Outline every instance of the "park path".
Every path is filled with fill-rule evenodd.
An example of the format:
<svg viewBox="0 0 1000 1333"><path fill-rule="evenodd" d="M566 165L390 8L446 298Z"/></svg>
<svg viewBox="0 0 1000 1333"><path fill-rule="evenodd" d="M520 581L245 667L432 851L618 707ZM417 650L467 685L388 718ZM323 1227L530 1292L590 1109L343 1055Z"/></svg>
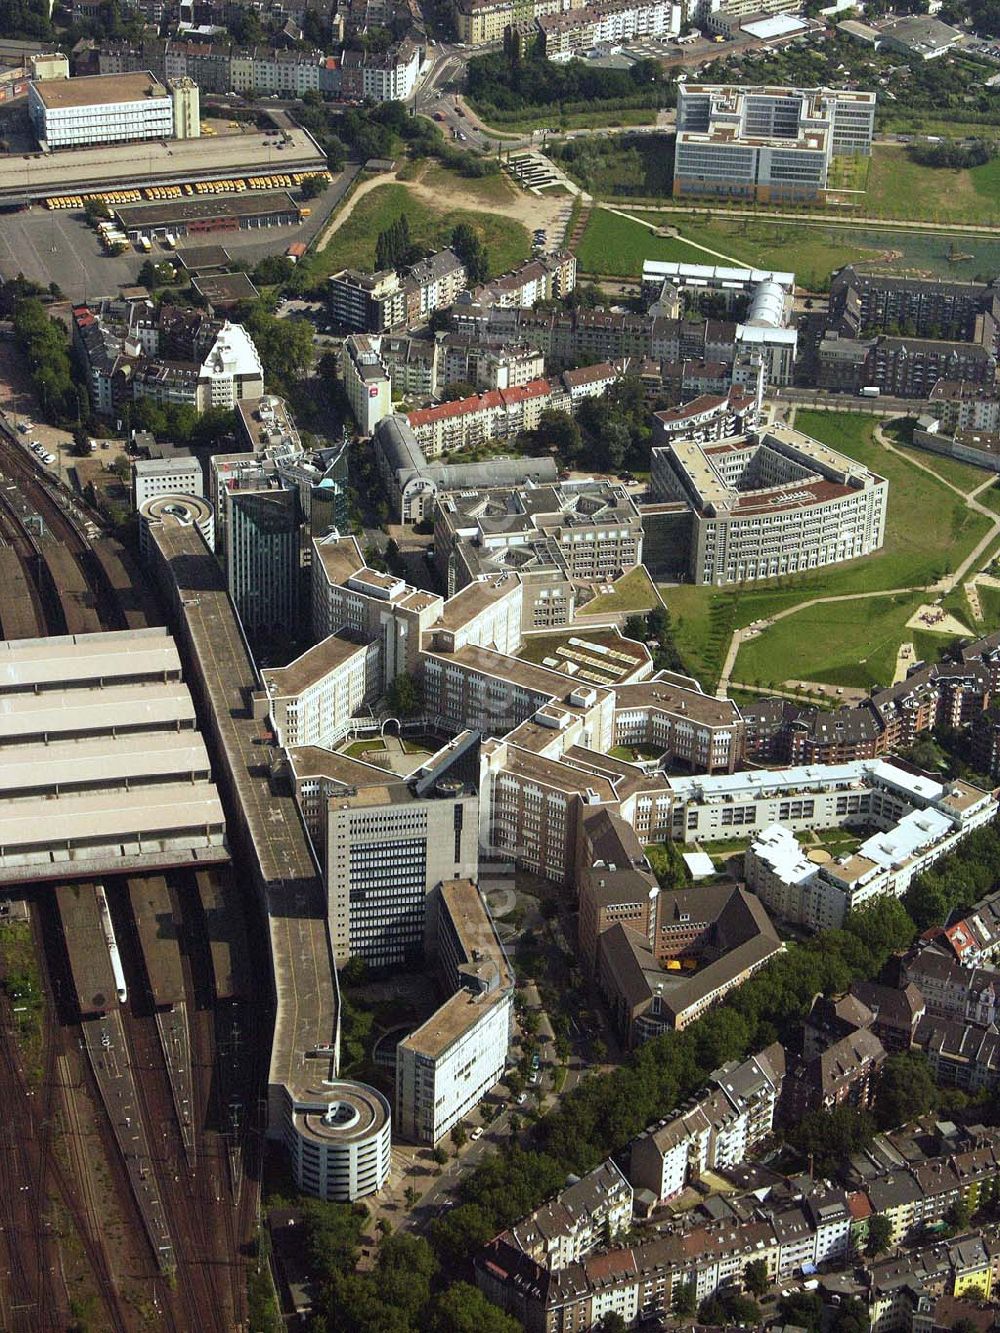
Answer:
<svg viewBox="0 0 1000 1333"><path fill-rule="evenodd" d="M731 637L716 691L716 697L724 698L731 687L757 692L751 687L731 679L740 649L744 642L769 628L776 622L816 605L906 594L924 591L942 596L948 595L963 579L966 573L1000 537L1000 517L978 501L978 495L996 482L994 475L967 493L932 468L899 449L885 435L883 422L875 424L874 436L879 445L907 462L932 476L961 498L969 509L988 518L991 527L958 568L932 584L814 598L795 604L772 615L752 635L753 624L737 628Z"/></svg>
<svg viewBox="0 0 1000 1333"><path fill-rule="evenodd" d="M742 266L742 261L693 241L679 235L676 228L664 228L646 219L631 214L608 204L602 203L597 206L610 213L629 221L643 225L655 233L664 230L668 230L674 233L685 245L703 252L729 265Z"/></svg>
<svg viewBox="0 0 1000 1333"><path fill-rule="evenodd" d="M711 217L745 221L761 221L774 220L795 222L807 226L825 226L830 224L867 230L906 230L934 235L971 234L996 237L1000 232L1000 226L980 223L954 223L928 222L877 216L847 217L840 214L816 213L810 211L808 215L781 210L756 208L752 210L720 207L712 205ZM637 203L622 203L622 208L686 216L706 213L706 204L649 204Z"/></svg>

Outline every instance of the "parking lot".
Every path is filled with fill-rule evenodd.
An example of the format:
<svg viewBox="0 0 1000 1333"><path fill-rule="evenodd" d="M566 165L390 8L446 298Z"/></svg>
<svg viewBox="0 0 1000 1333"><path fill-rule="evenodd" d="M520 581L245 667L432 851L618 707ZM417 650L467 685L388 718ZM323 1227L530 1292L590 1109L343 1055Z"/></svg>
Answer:
<svg viewBox="0 0 1000 1333"><path fill-rule="evenodd" d="M27 211L0 215L0 275L8 279L20 274L45 286L54 281L70 301L91 300L116 295L119 287L133 283L146 256L132 249L120 256L105 255L95 231L86 223L82 212L50 212L38 204ZM308 242L327 219L361 168L354 164L338 175L322 194L308 203L312 215L299 226L237 231L180 238L178 251L194 250L206 244L222 244L235 258L252 264L269 254L281 254L292 242ZM167 257L168 251L157 248L151 258Z"/></svg>

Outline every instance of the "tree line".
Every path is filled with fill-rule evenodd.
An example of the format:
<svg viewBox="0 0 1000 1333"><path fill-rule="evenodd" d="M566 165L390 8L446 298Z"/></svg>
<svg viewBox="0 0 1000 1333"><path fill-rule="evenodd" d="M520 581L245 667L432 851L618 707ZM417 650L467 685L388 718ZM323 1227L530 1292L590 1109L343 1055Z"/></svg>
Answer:
<svg viewBox="0 0 1000 1333"><path fill-rule="evenodd" d="M503 51L473 57L467 65L467 94L474 103L485 111L504 113L522 113L530 108L542 108L573 102L593 111L595 104L661 108L673 105L676 97L675 86L655 60L639 60L627 70L604 69L576 59L563 63L550 62L536 45L522 53L521 42L508 40Z"/></svg>

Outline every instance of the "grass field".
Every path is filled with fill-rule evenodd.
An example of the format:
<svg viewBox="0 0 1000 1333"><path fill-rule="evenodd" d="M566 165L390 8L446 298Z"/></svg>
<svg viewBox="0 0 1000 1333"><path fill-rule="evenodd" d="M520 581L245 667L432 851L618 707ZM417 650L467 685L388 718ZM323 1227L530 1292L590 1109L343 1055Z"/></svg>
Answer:
<svg viewBox="0 0 1000 1333"><path fill-rule="evenodd" d="M861 211L869 215L902 219L957 223L995 224L1000 197L1000 159L967 171L923 166L912 160L902 145L879 144L874 147L867 191Z"/></svg>
<svg viewBox="0 0 1000 1333"><path fill-rule="evenodd" d="M659 605L655 590L644 567L638 566L617 580L611 593L598 595L584 606L579 608L580 614L591 615L629 613L648 610Z"/></svg>
<svg viewBox="0 0 1000 1333"><path fill-rule="evenodd" d="M501 172L494 175L475 178L466 178L435 163L431 163L420 174L421 184L433 190L439 189L451 196L459 189L471 205L509 204L520 197L519 190L505 173Z"/></svg>
<svg viewBox="0 0 1000 1333"><path fill-rule="evenodd" d="M404 184L385 184L363 197L323 251L309 256L310 272L317 278L348 266L367 271L373 270L377 235L403 214L408 218L412 243L436 249L447 246L454 226L467 222L482 239L488 250L491 275L497 275L514 267L529 256L531 240L526 229L515 220L483 210L436 210L414 196Z"/></svg>
<svg viewBox="0 0 1000 1333"><path fill-rule="evenodd" d="M590 273L639 278L644 260L649 259L690 263L709 263L714 261L703 250L677 239L657 236L640 222L611 213L597 206L590 215L577 255L581 270ZM657 219L657 225L662 225L666 219Z"/></svg>
<svg viewBox="0 0 1000 1333"><path fill-rule="evenodd" d="M716 683L733 630L813 598L851 593L926 587L960 562L988 529L988 520L967 510L960 498L931 476L877 445L872 437L873 422L866 416L798 411L797 427L873 468L890 482L885 543L879 554L816 573L739 591L687 586L660 590L674 619L676 641L690 671L708 686ZM898 602L890 598L824 606L787 617L741 649L733 679L750 684L792 679L822 680L836 685L865 685L888 681L906 621L925 596L918 592L902 594Z"/></svg>
<svg viewBox="0 0 1000 1333"><path fill-rule="evenodd" d="M832 272L846 264L874 259L877 253L853 241L848 231L842 229L833 240L829 230L797 223L752 218L710 221L710 213L693 215L690 221L670 214L669 220L679 222L679 230L685 239L739 259L747 264L795 272L798 284L813 290L825 290L829 285ZM643 215L650 221L667 220L667 215L650 213Z"/></svg>

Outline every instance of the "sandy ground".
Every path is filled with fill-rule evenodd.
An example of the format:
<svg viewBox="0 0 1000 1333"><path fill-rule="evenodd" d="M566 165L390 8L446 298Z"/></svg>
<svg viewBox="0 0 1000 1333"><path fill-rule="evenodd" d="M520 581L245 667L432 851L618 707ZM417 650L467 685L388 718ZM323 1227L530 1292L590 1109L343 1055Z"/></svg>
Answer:
<svg viewBox="0 0 1000 1333"><path fill-rule="evenodd" d="M907 628L941 633L954 636L958 635L971 636L972 631L955 617L945 612L938 606L924 604L919 607L907 623Z"/></svg>
<svg viewBox="0 0 1000 1333"><path fill-rule="evenodd" d="M356 189L342 209L335 215L317 240L315 248L321 252L351 214L359 201L374 190L390 183L403 184L421 201L436 208L488 212L513 218L530 230L541 227L552 232L550 242L561 241L561 231L556 225L567 204L565 197L540 197L513 189L506 201L484 200L476 196L474 181L465 187L460 181L437 180L432 188L421 180L399 181L396 173L387 173L364 182Z"/></svg>
<svg viewBox="0 0 1000 1333"><path fill-rule="evenodd" d="M891 683L894 684L905 679L908 671L915 661L915 647L913 642L905 642L900 644L897 656L893 678Z"/></svg>

